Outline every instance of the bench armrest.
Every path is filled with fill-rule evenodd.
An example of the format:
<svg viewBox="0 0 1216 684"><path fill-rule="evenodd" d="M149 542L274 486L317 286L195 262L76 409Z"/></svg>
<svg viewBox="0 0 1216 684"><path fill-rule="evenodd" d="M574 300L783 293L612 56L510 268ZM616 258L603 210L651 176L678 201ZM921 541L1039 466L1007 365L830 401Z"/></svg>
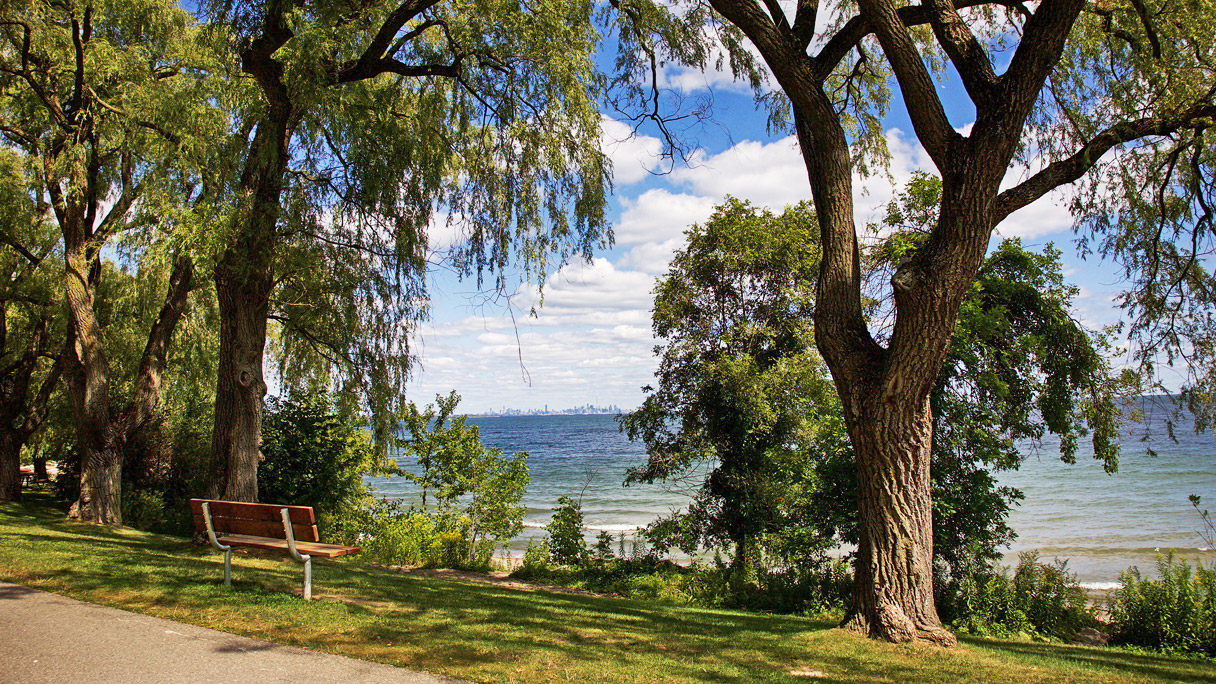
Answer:
<svg viewBox="0 0 1216 684"><path fill-rule="evenodd" d="M229 552L231 547L218 542L214 528L210 511L209 503L205 502L201 506L208 536L213 547L219 551L224 552Z"/></svg>
<svg viewBox="0 0 1216 684"><path fill-rule="evenodd" d="M311 558L307 555L302 555L297 548L289 512L289 508L282 508L281 513L284 528L285 538L287 542L289 551L293 558L299 562L304 563Z"/></svg>

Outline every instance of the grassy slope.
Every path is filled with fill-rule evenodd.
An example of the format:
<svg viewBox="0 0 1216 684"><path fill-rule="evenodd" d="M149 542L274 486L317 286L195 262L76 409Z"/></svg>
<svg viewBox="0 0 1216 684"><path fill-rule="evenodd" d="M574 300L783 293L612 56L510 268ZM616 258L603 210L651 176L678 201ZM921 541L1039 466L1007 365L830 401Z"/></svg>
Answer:
<svg viewBox="0 0 1216 684"><path fill-rule="evenodd" d="M279 555L234 553L234 588L222 586L222 555L177 538L70 523L45 499L32 497L23 505L0 503L0 578L89 601L277 642L486 682L806 682L789 674L793 670L823 672L819 681L876 682L1081 682L1216 681L1216 663L1083 647L970 639L956 649L874 643L808 619L718 610L693 609L608 598L527 591L478 583L409 576L349 559L314 562L314 602L300 600L301 567Z"/></svg>

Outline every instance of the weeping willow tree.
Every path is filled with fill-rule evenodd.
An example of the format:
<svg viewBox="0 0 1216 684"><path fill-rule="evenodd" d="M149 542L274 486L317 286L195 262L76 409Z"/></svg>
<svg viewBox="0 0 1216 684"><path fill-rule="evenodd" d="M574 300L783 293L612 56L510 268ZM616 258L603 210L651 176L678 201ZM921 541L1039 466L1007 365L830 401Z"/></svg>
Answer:
<svg viewBox="0 0 1216 684"><path fill-rule="evenodd" d="M217 96L234 111L232 131L221 155L235 161L211 204L220 229L214 237L215 281L220 313L220 348L213 441L212 495L237 500L255 500L263 399L268 387L263 363L270 320L285 382L336 383L371 416L383 437L412 363L409 334L425 312L425 266L436 228L457 234L449 256L460 272L504 286L509 268L543 279L547 262L589 253L608 238L603 220L608 164L599 150L598 78L593 63L597 37L586 0L501 1L431 0L350 2L270 0L266 2L211 2L204 5L213 47L228 67L213 77L224 85Z"/></svg>
<svg viewBox="0 0 1216 684"><path fill-rule="evenodd" d="M5 428L0 433L0 501L21 499L20 458L22 450L46 419L48 402L61 377L66 358L56 341L63 338L63 317L58 285L63 282L57 253L58 229L46 220L45 211L27 191L33 170L24 165L28 160L11 148L0 150L0 215L5 216L0 228L0 424Z"/></svg>
<svg viewBox="0 0 1216 684"><path fill-rule="evenodd" d="M613 0L618 31L626 50L620 64L627 77L620 102L665 127L657 75L667 61L704 66L713 59L751 82L779 125L788 122L801 147L818 221L822 251L814 316L816 342L838 389L856 461L860 520L854 605L845 626L876 638L956 643L942 626L933 602L932 505L928 480L933 422L930 398L967 292L985 256L993 231L1011 214L1061 187L1077 184L1072 207L1083 244L1122 266L1129 286L1122 301L1130 335L1147 370L1162 361L1186 364L1186 394L1197 409L1210 405L1215 357L1212 277L1206 269L1213 245L1213 126L1216 121L1216 6L1208 2L1141 0L1044 0L1034 4L997 0L864 0L828 4L813 0L683 0L667 5L644 0ZM876 337L865 317L860 242L854 212L854 176L883 164L888 156L880 125L895 91L942 183L941 200L924 241L904 255L890 279L893 315L890 336ZM937 80L948 75L962 85L959 99L944 100Z"/></svg>
<svg viewBox="0 0 1216 684"><path fill-rule="evenodd" d="M217 122L195 79L184 76L193 57L192 24L189 14L161 0L54 2L22 0L0 4L0 128L8 144L23 157L26 196L59 228L63 266L60 289L68 321L62 371L68 386L81 465L81 490L72 513L87 522L120 523L122 446L150 419L162 393L161 379L174 332L185 311L194 276L194 261L178 229L190 216L182 207L198 185L189 165L197 142L211 137L209 127ZM120 243L133 264L157 273L159 309L142 335L142 353L128 383L116 376L109 349L111 332L102 329L95 297L105 275L102 252Z"/></svg>

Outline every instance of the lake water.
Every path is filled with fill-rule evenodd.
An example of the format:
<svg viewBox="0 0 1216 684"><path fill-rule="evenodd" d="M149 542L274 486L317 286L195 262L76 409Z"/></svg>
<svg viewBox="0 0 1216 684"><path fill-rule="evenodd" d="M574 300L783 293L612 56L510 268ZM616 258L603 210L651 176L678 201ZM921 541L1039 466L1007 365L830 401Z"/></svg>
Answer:
<svg viewBox="0 0 1216 684"><path fill-rule="evenodd" d="M1205 505L1216 512L1216 436L1196 433L1181 425L1175 443L1167 438L1160 410L1152 415L1148 441L1141 441L1146 427L1136 423L1125 428L1119 473L1108 476L1082 447L1075 466L1060 462L1057 441L1045 440L1036 450L1025 444L1027 459L1020 471L1000 474L1000 482L1022 489L1026 497L1010 516L1010 525L1018 535L1005 556L1013 564L1019 552L1037 550L1044 559L1065 558L1082 583L1092 587L1112 586L1120 572L1133 564L1150 571L1157 552L1173 548L1188 558L1216 562L1216 552L1204 547L1199 518L1187 499L1189 494L1202 495ZM531 482L524 500L526 531L511 547L517 554L531 538L540 537L558 496L581 496L589 538L603 530L626 535L687 502L689 493L677 486L651 485L621 486L627 469L646 460L643 446L625 439L612 415L575 416L478 417L469 420L480 426L483 443L509 452L528 451ZM418 502L418 488L401 478L373 480L378 495ZM403 467L417 469L411 459L402 459ZM1149 446L1159 454L1146 456Z"/></svg>

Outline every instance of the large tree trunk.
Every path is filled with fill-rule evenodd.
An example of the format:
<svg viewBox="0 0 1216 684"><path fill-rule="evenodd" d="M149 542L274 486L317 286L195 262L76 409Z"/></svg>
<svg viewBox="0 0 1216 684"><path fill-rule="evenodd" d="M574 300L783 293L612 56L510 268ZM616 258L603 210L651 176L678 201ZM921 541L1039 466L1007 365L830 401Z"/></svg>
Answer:
<svg viewBox="0 0 1216 684"><path fill-rule="evenodd" d="M68 514L83 521L115 525L122 525L121 498L121 478L122 470L121 449L117 446L108 446L100 448L90 446L81 448L81 485L79 498Z"/></svg>
<svg viewBox="0 0 1216 684"><path fill-rule="evenodd" d="M865 407L861 416L850 416L849 424L857 466L860 533L855 562L855 587L852 608L843 626L869 636L893 641L926 640L953 646L955 637L943 629L934 604L932 505L930 491L930 458L932 422L927 399L918 406L905 406L905 402Z"/></svg>
<svg viewBox="0 0 1216 684"><path fill-rule="evenodd" d="M21 500L20 475L20 446L12 432L5 430L0 432L0 501L17 501Z"/></svg>
<svg viewBox="0 0 1216 684"><path fill-rule="evenodd" d="M135 389L131 401L119 411L112 410L109 382L111 375L99 322L93 307L93 295L100 272L100 261L83 249L77 249L71 241L65 246L67 283L66 292L70 313L67 381L71 396L81 462L80 499L69 509L69 516L88 522L118 525L122 524L121 503L122 448L151 417L161 395L161 378L167 359L168 347L178 323L185 312L193 275L193 265L188 259L180 258L175 262L169 281L169 288L157 320L151 328L135 379Z"/></svg>
<svg viewBox="0 0 1216 684"><path fill-rule="evenodd" d="M240 281L225 265L215 272L220 313L220 347L213 438L213 476L209 496L237 501L256 501L258 496L257 469L260 458L261 427L263 412L263 402L267 389L263 373L263 363L270 287L269 274L263 274L260 287L250 287L250 283Z"/></svg>
<svg viewBox="0 0 1216 684"><path fill-rule="evenodd" d="M214 418L210 496L239 501L257 501L257 469L260 459L261 427L266 386L263 373L263 358L270 297L274 286L274 258L278 240L278 225L290 140L299 117L290 103L290 95L282 80L282 66L271 56L291 37L280 8L267 16L263 34L242 53L242 68L259 83L268 102L265 116L258 121L241 176L241 185L247 196L234 221L233 240L220 257L215 276L220 312L220 350Z"/></svg>
<svg viewBox="0 0 1216 684"><path fill-rule="evenodd" d="M121 479L120 446L113 440L109 390L110 368L105 351L101 328L94 309L94 292L100 273L100 263L87 247L88 228L84 222L85 208L73 205L63 221L65 240L65 297L68 304L70 351L75 358L67 375L81 461L80 497L68 512L71 517L102 524L121 524ZM77 181L81 188L86 184L82 181Z"/></svg>

